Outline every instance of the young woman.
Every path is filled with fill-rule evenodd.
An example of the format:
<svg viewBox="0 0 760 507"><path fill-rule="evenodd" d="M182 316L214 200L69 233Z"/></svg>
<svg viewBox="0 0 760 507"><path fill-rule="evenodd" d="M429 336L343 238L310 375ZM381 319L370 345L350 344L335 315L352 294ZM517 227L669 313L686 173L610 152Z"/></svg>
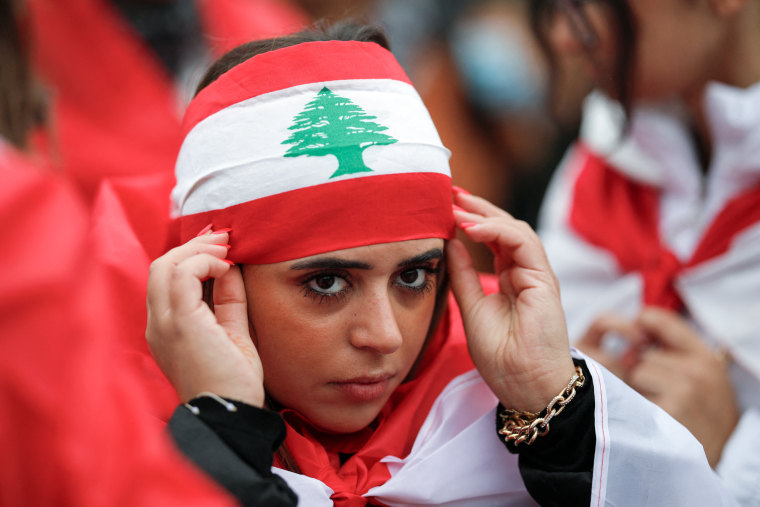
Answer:
<svg viewBox="0 0 760 507"><path fill-rule="evenodd" d="M456 189L452 195L447 152L415 90L378 33L364 26L340 25L327 33L311 32L244 45L216 63L187 112L174 196L182 244L153 263L148 291L148 341L154 356L184 402L170 422L174 436L187 453L229 489L245 488L245 480L272 481L272 489L261 488L262 503L293 504L280 487L283 478L305 505L555 505L638 505L650 497L663 504L720 503L725 495L696 440L682 427L590 360L571 357L555 279L538 239L530 228L482 199ZM478 279L464 246L452 238L455 225L494 251L496 276ZM204 302L202 283L214 278L212 306ZM231 453L225 461L213 456L221 442ZM447 296L447 272L457 303Z"/></svg>
<svg viewBox="0 0 760 507"><path fill-rule="evenodd" d="M571 339L684 424L700 439L711 462L742 501L755 505L760 501L760 436L755 429L760 418L760 344L755 331L760 303L760 139L757 134L760 123L760 3L755 0L559 1L533 1L536 25L551 53L585 58L600 87L586 101L581 137L568 154L546 197L540 231L561 286ZM627 353L616 353L622 344Z"/></svg>

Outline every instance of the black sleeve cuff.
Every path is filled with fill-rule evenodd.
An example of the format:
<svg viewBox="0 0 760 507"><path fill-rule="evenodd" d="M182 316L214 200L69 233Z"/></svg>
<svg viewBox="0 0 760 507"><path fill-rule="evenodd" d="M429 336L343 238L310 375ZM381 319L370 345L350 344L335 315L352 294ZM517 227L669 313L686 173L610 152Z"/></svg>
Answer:
<svg viewBox="0 0 760 507"><path fill-rule="evenodd" d="M179 405L169 422L168 428L178 448L201 469L240 501L243 506L272 507L292 507L297 505L298 498L283 479L271 472L273 454L285 438L285 426L279 414L247 405L233 400L236 410L230 411L218 401L209 397L200 397L190 401L189 406Z"/></svg>
<svg viewBox="0 0 760 507"><path fill-rule="evenodd" d="M284 440L286 435L285 425L280 415L273 411L256 407L234 400L225 399L236 407L236 411L230 411L222 404L210 397L200 396L187 403L198 410L193 413L199 418L232 450L245 462L254 468L264 477L271 475L271 468L274 454Z"/></svg>
<svg viewBox="0 0 760 507"><path fill-rule="evenodd" d="M550 430L545 436L539 436L531 446L523 443L515 447L514 442L504 443L509 451L519 455L519 469L527 489L533 498L543 506L561 505L566 506L583 505L588 506L590 501L594 457L596 442L595 438L593 382L584 360L574 360L575 364L581 366L585 379L584 386L576 391L576 398L564 408L562 413L550 422ZM501 421L497 414L497 431L501 426ZM496 414L504 409L500 404Z"/></svg>

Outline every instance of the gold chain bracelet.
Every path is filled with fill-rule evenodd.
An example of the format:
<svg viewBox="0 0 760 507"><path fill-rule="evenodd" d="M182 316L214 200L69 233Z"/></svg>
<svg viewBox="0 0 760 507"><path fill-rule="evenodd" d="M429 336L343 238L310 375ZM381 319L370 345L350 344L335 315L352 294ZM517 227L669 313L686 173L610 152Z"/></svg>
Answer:
<svg viewBox="0 0 760 507"><path fill-rule="evenodd" d="M546 435L549 430L549 422L563 411L566 405L575 398L576 388L581 388L586 381L580 366L576 366L575 373L565 388L550 401L545 411L546 415L540 418L538 413L505 409L498 414L503 422L503 427L497 432L503 436L506 442L513 441L516 446L526 441L529 446L540 436Z"/></svg>

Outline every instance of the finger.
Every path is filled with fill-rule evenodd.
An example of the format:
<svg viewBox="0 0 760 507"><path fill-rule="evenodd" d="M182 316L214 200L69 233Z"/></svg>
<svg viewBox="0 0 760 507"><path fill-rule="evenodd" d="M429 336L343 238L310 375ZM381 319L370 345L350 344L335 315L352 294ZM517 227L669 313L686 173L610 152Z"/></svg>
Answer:
<svg viewBox="0 0 760 507"><path fill-rule="evenodd" d="M490 219L465 228L465 234L473 241L487 244L494 254L500 257L500 261L508 265L514 264L527 269L548 273L552 278L554 275L545 252L537 236L528 225L509 218L505 219Z"/></svg>
<svg viewBox="0 0 760 507"><path fill-rule="evenodd" d="M224 231L223 233L208 233L190 240L186 243L174 248L151 263L148 282L147 299L148 307L156 311L167 308L169 304L169 300L167 288L171 282L172 271L175 266L194 255L209 254L219 258L225 258L229 250L229 235Z"/></svg>
<svg viewBox="0 0 760 507"><path fill-rule="evenodd" d="M608 313L600 315L593 321L584 335L577 343L580 348L587 347L602 347L606 337L613 333L619 338L627 342L625 348L638 347L646 342L646 337L639 327L629 319L617 314Z"/></svg>
<svg viewBox="0 0 760 507"><path fill-rule="evenodd" d="M263 377L263 372L256 348L251 338L248 324L247 303L246 292L240 267L234 266L224 275L216 280L214 286L214 305L217 321L224 329L230 340L241 352L245 356L261 377Z"/></svg>
<svg viewBox="0 0 760 507"><path fill-rule="evenodd" d="M452 208L453 214L457 225L460 225L461 223L472 222L477 223L481 222L484 217L479 214L473 213L460 209Z"/></svg>
<svg viewBox="0 0 760 507"><path fill-rule="evenodd" d="M169 251L161 258L170 263L177 264L194 255L206 253L220 257L226 257L229 247L229 235L225 232L220 233L209 233L193 238L187 242Z"/></svg>
<svg viewBox="0 0 760 507"><path fill-rule="evenodd" d="M655 307L646 307L641 312L636 320L641 329L648 334L650 338L666 348L673 350L710 353L706 344L693 326L681 316L671 311Z"/></svg>
<svg viewBox="0 0 760 507"><path fill-rule="evenodd" d="M471 256L462 242L456 239L452 239L447 243L446 250L446 262L451 284L452 290L464 317L469 314L471 308L480 300L485 296L477 273L473 266Z"/></svg>
<svg viewBox="0 0 760 507"><path fill-rule="evenodd" d="M480 223L486 218L481 215L473 213L467 212L455 205L452 205L452 209L455 220L456 226L464 230L474 224ZM498 246L493 244L486 244L486 245L492 252L498 248ZM494 261L498 261L499 257L494 257ZM495 270L500 271L498 265Z"/></svg>
<svg viewBox="0 0 760 507"><path fill-rule="evenodd" d="M638 363L631 371L628 378L629 384L641 394L649 398L656 397L661 398L681 380L680 372L683 366L680 361L671 354L663 350L651 349L642 354Z"/></svg>
<svg viewBox="0 0 760 507"><path fill-rule="evenodd" d="M459 192L454 193L454 203L468 212L481 215L485 217L511 217L511 215L499 207L480 197L470 194Z"/></svg>
<svg viewBox="0 0 760 507"><path fill-rule="evenodd" d="M248 336L247 301L245 287L239 267L234 266L226 273L214 281L214 311L218 322L227 332L229 336Z"/></svg>
<svg viewBox="0 0 760 507"><path fill-rule="evenodd" d="M184 260L172 269L169 287L169 306L180 318L189 314L202 307L208 308L202 300L202 285L201 280L209 278L221 278L230 268L230 263L225 259L221 259L209 254L199 254Z"/></svg>

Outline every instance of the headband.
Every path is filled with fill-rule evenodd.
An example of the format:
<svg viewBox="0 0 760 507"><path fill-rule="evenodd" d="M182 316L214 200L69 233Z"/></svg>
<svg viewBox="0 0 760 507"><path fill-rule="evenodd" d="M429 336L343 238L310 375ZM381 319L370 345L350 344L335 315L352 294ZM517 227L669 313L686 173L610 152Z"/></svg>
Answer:
<svg viewBox="0 0 760 507"><path fill-rule="evenodd" d="M172 193L173 211L184 243L210 222L217 229L231 227L233 240L228 258L237 263L267 264L353 247L414 239L453 237L454 225L451 207L450 153L442 144L428 112L403 70L389 51L374 43L350 41L324 41L304 43L260 54L232 68L200 92L188 107L183 124L184 139L176 165L176 185Z"/></svg>

